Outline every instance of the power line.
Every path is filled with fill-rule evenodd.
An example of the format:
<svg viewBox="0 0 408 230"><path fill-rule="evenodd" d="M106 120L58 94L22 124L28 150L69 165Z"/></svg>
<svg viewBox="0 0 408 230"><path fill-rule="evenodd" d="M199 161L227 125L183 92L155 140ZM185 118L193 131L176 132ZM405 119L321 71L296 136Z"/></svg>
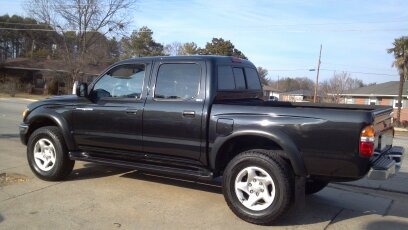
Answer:
<svg viewBox="0 0 408 230"><path fill-rule="evenodd" d="M400 22L408 22L408 19L404 19L405 20L382 21L375 21L357 22L337 22L319 23L314 23L296 24L276 24L266 25L269 26L312 26L331 25L344 25L363 24L382 24Z"/></svg>
<svg viewBox="0 0 408 230"><path fill-rule="evenodd" d="M22 28L0 28L0 31L3 30L21 31L36 31L53 32L58 32L58 31L50 29L40 29L32 28L28 29ZM85 32L90 33L101 33L100 31L88 30ZM79 30L65 30L62 32L79 32ZM141 31L144 32L146 31Z"/></svg>
<svg viewBox="0 0 408 230"><path fill-rule="evenodd" d="M38 24L22 23L6 22L1 22L0 20L0 24L4 24L8 25L6 24L13 25L17 25L32 26L40 26L45 27L43 26L47 27L52 25L46 24Z"/></svg>
<svg viewBox="0 0 408 230"><path fill-rule="evenodd" d="M321 62L325 64L325 65L334 66L352 67L357 68L368 69L367 66L352 65L348 65L336 63L328 62L323 62L323 61ZM371 70L379 71L383 71L386 69L382 68L368 68Z"/></svg>
<svg viewBox="0 0 408 230"><path fill-rule="evenodd" d="M357 23L348 22L350 23L344 22L346 23L339 22L341 23L327 23L305 24L278 24L262 26L255 26L251 25L248 29L250 29L252 32L254 28L256 30L262 28L272 32L291 32L295 33L310 32L369 32L392 31L405 31L408 29L404 28L382 29L334 29L324 30L316 28L317 29L309 28L311 29L291 30L285 30L284 28L280 29L268 29L268 27L279 26L292 26L323 25L346 24L355 24ZM34 24L24 23L4 22L0 22L0 24L18 25L29 26L35 26L46 27L50 26L55 27L55 25L45 24ZM402 20L400 21L394 21L382 22L385 23L400 22L404 22L407 20ZM367 23L382 23L378 21L373 21L371 22L364 22ZM188 27L184 27L184 29L188 29ZM29 30L35 30L33 29L26 29ZM1 29L6 29L4 28L0 28ZM18 29L22 30L22 28ZM167 28L169 27L164 27Z"/></svg>
<svg viewBox="0 0 408 230"><path fill-rule="evenodd" d="M322 68L319 70L326 71L341 72L343 71L349 73L361 74L370 75L388 76L399 76L395 74L378 73L370 72L348 71L349 70L346 70L327 69ZM275 72L282 72L299 71L309 71L312 69L304 68L297 68L295 69L267 69L268 71Z"/></svg>
<svg viewBox="0 0 408 230"><path fill-rule="evenodd" d="M38 31L53 32L57 32L57 31L49 29L44 29L28 28L0 28L0 30L5 30L20 31Z"/></svg>
<svg viewBox="0 0 408 230"><path fill-rule="evenodd" d="M404 31L408 30L408 29L379 29L367 30L359 29L357 30L308 30L310 31L304 30L286 30L288 31L282 30L272 30L272 32L291 32L295 33L312 32L371 32L390 31ZM54 32L58 32L55 30L50 29L24 28L12 28L2 27L0 30L4 30L23 31L37 31ZM64 32L77 32L80 30L64 30ZM152 31L137 31L138 33L142 33L147 32L145 33L149 33ZM97 32L99 31L94 31L90 30L86 32Z"/></svg>
<svg viewBox="0 0 408 230"><path fill-rule="evenodd" d="M284 71L282 72L287 71L308 71L311 69L303 68L299 68L297 69L266 69L269 71Z"/></svg>
<svg viewBox="0 0 408 230"><path fill-rule="evenodd" d="M322 70L329 71L333 71L338 72L342 71L350 73L363 74L368 75L372 75L387 76L399 76L395 74L392 74L380 73L364 72L354 71L342 70L326 69L320 69Z"/></svg>

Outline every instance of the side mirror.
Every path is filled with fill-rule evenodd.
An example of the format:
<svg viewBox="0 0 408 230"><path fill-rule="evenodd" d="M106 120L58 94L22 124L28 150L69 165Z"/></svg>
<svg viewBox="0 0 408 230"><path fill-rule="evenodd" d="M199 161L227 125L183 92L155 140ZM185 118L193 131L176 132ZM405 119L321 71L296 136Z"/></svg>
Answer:
<svg viewBox="0 0 408 230"><path fill-rule="evenodd" d="M79 83L75 82L74 84L75 94L79 97L87 97L88 95L88 87L87 83ZM75 84L76 83L78 84Z"/></svg>

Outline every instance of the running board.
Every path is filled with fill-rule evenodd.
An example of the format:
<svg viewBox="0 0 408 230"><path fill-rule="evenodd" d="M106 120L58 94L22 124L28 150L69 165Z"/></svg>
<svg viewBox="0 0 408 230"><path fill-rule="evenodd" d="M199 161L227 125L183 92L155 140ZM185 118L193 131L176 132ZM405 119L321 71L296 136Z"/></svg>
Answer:
<svg viewBox="0 0 408 230"><path fill-rule="evenodd" d="M145 172L162 173L168 175L187 177L192 179L213 180L213 173L203 167L201 170L191 170L165 166L159 165L149 164L131 161L127 161L114 159L109 159L91 156L85 152L69 152L69 156L71 160L76 160L89 162L103 164L111 165L121 167L129 168L139 170Z"/></svg>

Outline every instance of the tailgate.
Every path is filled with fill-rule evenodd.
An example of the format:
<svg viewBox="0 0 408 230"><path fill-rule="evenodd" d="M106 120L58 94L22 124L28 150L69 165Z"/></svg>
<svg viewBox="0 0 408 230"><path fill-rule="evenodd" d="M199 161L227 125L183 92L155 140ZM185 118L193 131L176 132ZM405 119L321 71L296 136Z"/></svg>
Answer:
<svg viewBox="0 0 408 230"><path fill-rule="evenodd" d="M388 149L392 147L393 141L394 131L392 121L393 110L390 106L389 108L379 108L372 112L374 117L374 123L373 123L376 135L375 142L375 148L376 152L380 152L380 153L387 150Z"/></svg>

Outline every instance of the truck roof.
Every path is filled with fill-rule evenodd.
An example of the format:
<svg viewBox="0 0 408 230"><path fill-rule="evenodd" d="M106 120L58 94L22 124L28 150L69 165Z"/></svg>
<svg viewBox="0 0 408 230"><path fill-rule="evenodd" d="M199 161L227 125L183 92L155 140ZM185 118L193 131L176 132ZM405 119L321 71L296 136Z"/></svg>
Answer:
<svg viewBox="0 0 408 230"><path fill-rule="evenodd" d="M115 64L119 64L133 62L143 60L147 61L160 60L174 60L172 61L181 60L207 60L218 63L240 63L248 65L254 66L253 63L245 59L243 59L236 57L230 56L208 55L188 55L184 56L160 56L140 57L132 58L121 61Z"/></svg>

